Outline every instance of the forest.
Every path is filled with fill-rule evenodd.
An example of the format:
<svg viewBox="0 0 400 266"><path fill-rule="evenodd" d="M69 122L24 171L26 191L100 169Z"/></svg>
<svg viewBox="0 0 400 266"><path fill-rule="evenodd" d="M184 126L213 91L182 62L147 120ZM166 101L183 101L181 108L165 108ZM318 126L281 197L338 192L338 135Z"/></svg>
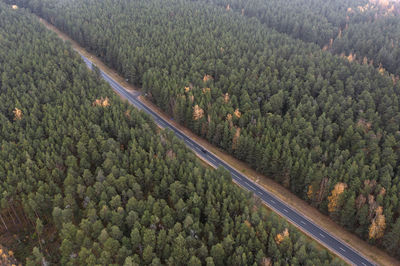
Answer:
<svg viewBox="0 0 400 266"><path fill-rule="evenodd" d="M229 173L222 169L216 170L204 167L192 152L170 132L158 128L149 116L135 109L125 101L121 100L99 76L97 71L90 71L76 52L42 25L37 18L24 9L0 3L0 129L0 242L10 244L6 247L0 246L0 263L16 263L15 258L27 265L168 265L270 265L345 265L342 261L334 257L285 221L264 207L257 198L232 183Z"/></svg>
<svg viewBox="0 0 400 266"><path fill-rule="evenodd" d="M259 19L232 11L230 7L203 1L180 0L164 1L159 0L81 1L19 0L19 4L29 8L68 34L82 45L100 57L111 67L117 70L132 83L143 88L148 98L176 120L210 142L252 166L256 170L276 180L341 225L370 243L383 248L394 256L400 257L400 193L399 172L400 138L399 83L386 71L335 55L308 40L304 41L270 27ZM274 11L276 17L286 13ZM326 17L337 17L333 14Z"/></svg>
<svg viewBox="0 0 400 266"><path fill-rule="evenodd" d="M278 31L307 42L317 43L323 49L364 64L370 64L394 74L397 79L400 74L400 2L395 0L332 0L328 1L310 0L253 0L249 1L235 0L192 0L217 5L248 17L257 18L261 23Z"/></svg>

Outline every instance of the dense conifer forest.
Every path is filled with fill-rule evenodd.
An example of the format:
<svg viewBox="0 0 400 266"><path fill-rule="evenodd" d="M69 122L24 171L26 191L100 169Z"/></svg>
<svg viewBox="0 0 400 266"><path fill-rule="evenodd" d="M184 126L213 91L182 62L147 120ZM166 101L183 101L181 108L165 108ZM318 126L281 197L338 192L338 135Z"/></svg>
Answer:
<svg viewBox="0 0 400 266"><path fill-rule="evenodd" d="M186 0L100 1L22 0L17 2L42 16L99 56L110 66L116 69L134 84L142 87L147 97L175 119L212 143L248 163L255 169L279 182L323 212L330 215L336 222L370 242L384 248L392 255L400 257L400 194L399 171L400 139L399 82L386 72L369 64L364 64L334 55L320 47L337 33L337 27L345 26L348 1L328 1L313 5L313 16L309 8L297 12L304 1L291 1L297 15L292 16L285 1L274 1L264 10L261 1L192 1ZM398 22L398 18L389 14L381 20L371 22L358 12L351 21L367 24L368 30L376 31L370 42L369 49L380 46L375 39L390 42L384 35L400 29L394 26L386 32L373 30L386 20ZM352 43L351 26L339 42L336 38L331 49ZM307 25L310 35L292 36L298 23ZM280 28L282 16L287 18L286 31ZM355 11L364 1L352 1ZM362 51L362 46L350 49ZM250 14L257 8L258 13Z"/></svg>
<svg viewBox="0 0 400 266"><path fill-rule="evenodd" d="M215 4L231 11L240 13L245 16L256 18L263 24L301 40L318 44L322 48L364 64L370 64L399 76L400 72L400 3L395 0L330 0L326 1L312 0L253 0L249 1L235 0L192 0L206 3Z"/></svg>
<svg viewBox="0 0 400 266"><path fill-rule="evenodd" d="M0 238L11 244L12 251L0 246L1 263L15 263L14 255L27 266L51 263L63 265L256 265L262 263L278 265L342 265L341 261L333 257L280 218L265 209L253 196L234 185L228 173L222 169L211 170L201 165L193 154L170 132L158 129L149 117L121 100L95 72L90 72L77 53L42 26L35 17L25 10L11 7L0 2L0 112Z"/></svg>

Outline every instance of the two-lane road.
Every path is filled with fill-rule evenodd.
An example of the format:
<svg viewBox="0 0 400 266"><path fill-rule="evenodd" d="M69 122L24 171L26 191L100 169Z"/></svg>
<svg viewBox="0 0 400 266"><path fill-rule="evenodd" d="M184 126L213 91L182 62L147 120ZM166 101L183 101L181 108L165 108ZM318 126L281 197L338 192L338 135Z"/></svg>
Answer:
<svg viewBox="0 0 400 266"><path fill-rule="evenodd" d="M331 250L338 254L351 264L363 266L375 265L359 253L318 226L304 216L299 212L293 209L288 205L245 176L202 146L165 120L137 99L138 95L134 95L126 90L108 75L101 70L102 77L110 84L113 89L128 100L132 104L136 107L152 116L157 124L163 128L167 128L175 133L177 137L183 140L187 146L201 156L205 160L216 167L222 166L230 172L234 181L244 188L252 192L257 196L272 209L287 219ZM92 62L82 55L81 56L89 68L92 68Z"/></svg>

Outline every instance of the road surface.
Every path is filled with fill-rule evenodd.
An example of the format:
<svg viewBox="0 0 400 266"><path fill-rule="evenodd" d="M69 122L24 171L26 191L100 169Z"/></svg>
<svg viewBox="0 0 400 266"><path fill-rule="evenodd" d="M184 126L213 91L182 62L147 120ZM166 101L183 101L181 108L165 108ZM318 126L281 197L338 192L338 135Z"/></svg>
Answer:
<svg viewBox="0 0 400 266"><path fill-rule="evenodd" d="M187 146L201 156L205 160L215 167L223 167L230 172L234 181L241 186L257 195L266 205L287 219L317 240L331 250L342 257L348 262L354 265L366 266L375 265L359 253L318 226L305 217L300 213L294 210L288 205L245 176L202 146L183 133L161 117L145 105L137 98L140 94L134 94L126 90L108 75L100 70L102 76L111 86L114 90L124 97L137 108L151 115L157 124L163 128L167 128L175 133L177 137L184 141ZM81 54L81 56L89 68L93 68L91 61Z"/></svg>

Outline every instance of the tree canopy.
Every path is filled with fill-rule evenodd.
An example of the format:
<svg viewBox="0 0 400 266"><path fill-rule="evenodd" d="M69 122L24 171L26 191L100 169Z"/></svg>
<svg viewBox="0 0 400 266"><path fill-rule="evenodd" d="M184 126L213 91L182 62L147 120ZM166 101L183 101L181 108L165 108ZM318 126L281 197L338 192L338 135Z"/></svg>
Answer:
<svg viewBox="0 0 400 266"><path fill-rule="evenodd" d="M42 26L33 15L22 9L15 10L8 6L0 3L0 163L0 235L11 233L18 240L12 248L19 259L29 265L52 263L64 265L250 265L271 262L277 265L301 264L308 265L342 265L341 261L317 247L296 229L264 208L252 195L233 184L228 171L205 168L172 132L160 130L149 117L116 96L108 85L88 69L77 53Z"/></svg>
<svg viewBox="0 0 400 266"><path fill-rule="evenodd" d="M330 1L308 0L272 0L268 1L260 0L245 1L239 0L193 0L216 5L245 16L258 19L261 23L278 31L307 42L315 43L325 50L331 51L336 54L352 58L361 63L374 65L376 67L380 67L398 76L400 75L400 3L395 0L338 0Z"/></svg>
<svg viewBox="0 0 400 266"><path fill-rule="evenodd" d="M285 1L273 1L262 5L261 1L199 1L179 0L165 1L157 0L135 1L48 1L17 0L67 33L85 47L94 52L133 83L142 87L150 99L176 120L211 142L251 165L255 169L279 182L345 227L371 243L387 248L395 255L400 255L388 240L395 229L400 215L399 164L400 142L399 82L387 73L368 64L363 64L334 55L309 41L322 45L335 33L328 28L342 26L350 1L329 1L314 5L315 11L326 10L320 15L309 16L310 8L305 8L289 21L290 14L297 12L302 1L294 1L293 13L285 13L292 5L284 5ZM307 42L291 37L295 31L290 28L303 23L312 25ZM271 24L282 25L280 15L288 18L287 32ZM364 16L358 11L351 20L362 23ZM351 1L355 6L364 5L364 1ZM342 32L342 40L349 33ZM388 14L387 19L397 20ZM310 17L311 22L300 17ZM243 13L239 11L240 7L245 9ZM321 41L314 39L321 36Z"/></svg>

